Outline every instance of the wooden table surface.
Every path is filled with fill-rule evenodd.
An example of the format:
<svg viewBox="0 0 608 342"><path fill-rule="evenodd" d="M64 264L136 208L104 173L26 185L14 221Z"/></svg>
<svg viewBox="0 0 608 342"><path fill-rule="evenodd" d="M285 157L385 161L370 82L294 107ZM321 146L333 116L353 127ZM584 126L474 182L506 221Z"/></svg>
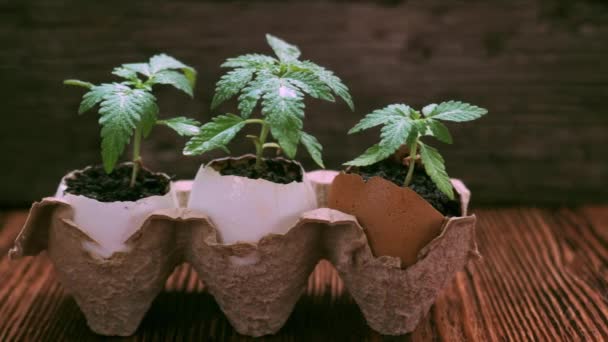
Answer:
<svg viewBox="0 0 608 342"><path fill-rule="evenodd" d="M350 341L369 340L478 340L482 341L505 340L515 341L528 340L554 341L559 340L608 340L608 205L573 209L534 209L530 208L480 209L475 211L478 217L478 242L483 258L469 264L465 270L459 273L442 293L428 315L412 334L399 337L383 337L368 329L357 306L345 292L341 281L329 263L322 261L310 278L309 287L284 327L278 334L260 340ZM28 212L21 211L0 211L0 341L83 341L104 339L88 331L84 317L72 299L57 281L53 268L45 255L9 262L6 255ZM236 334L190 266L179 266L167 282L166 287L153 304L136 334L123 340L163 340L237 341L250 339Z"/></svg>

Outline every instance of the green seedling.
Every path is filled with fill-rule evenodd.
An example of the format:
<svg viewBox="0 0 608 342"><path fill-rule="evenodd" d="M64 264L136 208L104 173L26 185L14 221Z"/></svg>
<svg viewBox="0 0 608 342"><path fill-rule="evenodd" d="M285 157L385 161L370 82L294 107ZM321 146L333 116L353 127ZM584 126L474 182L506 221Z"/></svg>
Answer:
<svg viewBox="0 0 608 342"><path fill-rule="evenodd" d="M84 95L79 108L79 114L87 112L98 104L100 117L99 122L101 126L101 151L105 172L111 173L123 151L133 135L133 148L132 157L133 165L130 186L134 187L142 161L140 151L142 139L147 137L155 125L164 125L170 127L182 136L192 136L198 134L200 124L195 120L183 117L177 117L166 120L158 120L159 109L155 97L152 92L155 85L170 85L184 92L192 98L196 79L196 70L165 54L161 54L151 57L148 63L125 64L114 69L112 73L124 80L120 82L104 83L97 85L88 82L77 80L65 80L63 84L79 86L89 90Z"/></svg>
<svg viewBox="0 0 608 342"><path fill-rule="evenodd" d="M441 121L463 122L475 120L487 113L486 109L458 101L448 101L437 104L426 105L421 111L414 110L405 104L393 104L381 109L376 110L366 116L347 133L351 134L381 125L381 141L369 148L361 155L355 159L344 164L359 167L373 164L385 159L395 153L398 148L405 144L409 150L409 165L404 184L405 188L411 183L416 159L419 154L426 173L441 191L451 199L455 199L451 183L445 168L444 160L436 149L422 142L421 138L425 136L432 136L442 142L452 144L452 137L448 129Z"/></svg>
<svg viewBox="0 0 608 342"><path fill-rule="evenodd" d="M322 146L315 137L303 131L304 105L304 95L307 94L314 98L334 102L334 95L341 97L352 110L354 106L348 88L330 71L312 62L299 60L301 52L297 47L271 35L266 35L267 42L273 50L277 58L259 54L248 54L226 60L221 67L233 69L221 77L216 86L216 90L211 106L213 110L222 103L238 94L238 109L241 115L229 114L219 115L200 128L200 133L192 138L185 146L184 155L195 155L220 148L229 153L227 145L243 127L250 123L261 126L259 135L247 135L255 147L256 155L256 167L261 170L263 163L263 153L266 148L278 148L289 158L294 159L299 143L303 145L316 163L323 168L322 153ZM261 115L257 118L250 118L253 111L260 101ZM277 142L267 141L270 133Z"/></svg>

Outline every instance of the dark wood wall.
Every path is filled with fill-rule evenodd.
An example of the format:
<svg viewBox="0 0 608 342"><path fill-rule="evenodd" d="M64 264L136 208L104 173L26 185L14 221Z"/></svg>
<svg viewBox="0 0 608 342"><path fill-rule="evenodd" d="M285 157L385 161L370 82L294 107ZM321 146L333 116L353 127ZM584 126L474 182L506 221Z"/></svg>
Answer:
<svg viewBox="0 0 608 342"><path fill-rule="evenodd" d="M76 77L96 82L107 80L111 68L121 63L142 61L156 52L166 52L196 67L200 76L194 101L169 89L162 89L159 98L162 116L190 115L206 122L210 116L209 106L214 84L220 75L219 65L225 58L248 52L269 53L263 33L270 32L300 46L304 56L332 69L351 87L357 110L352 114L343 103L331 104L308 102L306 128L324 143L326 164L332 169L361 152L377 138L377 132L347 137L346 130L368 111L397 101L416 106L445 99L462 99L490 109L490 115L476 122L450 126L456 141L451 147L435 143L445 155L450 175L464 179L474 192L475 204L569 204L608 201L608 6L605 1L370 1L211 2L193 1L116 1L26 0L0 2L0 91L2 118L0 125L0 205L18 206L54 192L57 182L66 171L99 162L99 133L96 114L78 116L76 112L82 91L62 86L62 79ZM143 147L147 165L186 178L191 178L199 164L215 155L192 158L179 155L184 140L159 127ZM252 150L244 143L234 144L235 154ZM302 153L300 159L310 168L310 159ZM232 103L222 109L232 110Z"/></svg>

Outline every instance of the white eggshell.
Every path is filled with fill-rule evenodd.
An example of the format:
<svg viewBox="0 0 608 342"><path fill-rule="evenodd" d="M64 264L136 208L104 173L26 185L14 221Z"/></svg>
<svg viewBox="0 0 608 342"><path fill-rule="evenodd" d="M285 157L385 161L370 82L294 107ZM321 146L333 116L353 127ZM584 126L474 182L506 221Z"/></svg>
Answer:
<svg viewBox="0 0 608 342"><path fill-rule="evenodd" d="M253 179L237 176L223 175L208 165L201 166L194 180L188 204L188 208L194 209L207 215L216 227L224 244L229 244L237 242L248 242L255 243L269 233L284 234L295 224L302 213L317 208L316 195L305 173L302 182L294 182L287 184L279 184L262 179Z"/></svg>
<svg viewBox="0 0 608 342"><path fill-rule="evenodd" d="M451 182L453 186L456 191L460 196L461 204L461 215L463 216L467 216L468 214L467 212L471 196L471 192L470 191L463 182L459 179L451 179Z"/></svg>
<svg viewBox="0 0 608 342"><path fill-rule="evenodd" d="M177 200L180 207L184 208L187 206L188 200L192 186L192 180L179 180L178 181L174 181L171 185L176 195Z"/></svg>
<svg viewBox="0 0 608 342"><path fill-rule="evenodd" d="M327 207L327 202L328 192L334 179L339 173L338 171L328 170L315 170L307 173L307 177L311 183L316 194L318 207Z"/></svg>
<svg viewBox="0 0 608 342"><path fill-rule="evenodd" d="M133 201L100 202L94 199L79 195L75 195L65 192L66 186L65 181L62 179L55 197L61 199L71 205L74 210L74 216L72 220L78 228L95 242L83 242L83 247L94 255L103 258L110 258L113 253L128 251L128 247L124 242L140 228L148 216L157 209L178 208L175 193L172 186L168 193L162 196L152 196Z"/></svg>

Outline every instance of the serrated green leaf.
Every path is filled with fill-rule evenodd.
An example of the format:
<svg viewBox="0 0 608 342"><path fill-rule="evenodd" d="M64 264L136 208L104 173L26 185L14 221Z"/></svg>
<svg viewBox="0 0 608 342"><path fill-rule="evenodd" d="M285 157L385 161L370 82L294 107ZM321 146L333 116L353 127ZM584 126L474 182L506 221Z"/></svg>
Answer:
<svg viewBox="0 0 608 342"><path fill-rule="evenodd" d="M367 115L358 123L352 128L348 132L348 134L351 134L380 125L389 123L393 120L399 119L404 117L409 118L409 106L402 104L393 104L388 106L381 109L375 110Z"/></svg>
<svg viewBox="0 0 608 342"><path fill-rule="evenodd" d="M346 102L350 109L354 111L354 104L350 95L348 87L342 83L341 79L332 72L310 61L301 62L301 65L311 70L319 79L321 81L334 91L334 93L340 97Z"/></svg>
<svg viewBox="0 0 608 342"><path fill-rule="evenodd" d="M283 151L288 158L293 159L297 152L297 148L301 135L302 121L299 117L292 115L284 115L276 113L272 113L266 117L269 124L272 135L277 141Z"/></svg>
<svg viewBox="0 0 608 342"><path fill-rule="evenodd" d="M163 70L156 73L152 76L152 80L153 84L163 84L170 85L174 87L179 90L183 91L191 97L193 97L193 89L190 82L186 76L178 72L171 70Z"/></svg>
<svg viewBox="0 0 608 342"><path fill-rule="evenodd" d="M322 156L322 146L317 139L313 136L305 132L301 132L301 136L300 141L304 146L315 162L318 165L322 168L325 168L323 163Z"/></svg>
<svg viewBox="0 0 608 342"><path fill-rule="evenodd" d="M102 101L103 97L114 92L116 88L115 84L102 84L98 86L93 86L88 92L84 94L78 112L79 114L83 114L92 108L98 103Z"/></svg>
<svg viewBox="0 0 608 342"><path fill-rule="evenodd" d="M152 94L140 89L132 89L124 85L114 83L112 91L104 95L100 107L99 113L101 114L100 123L113 120L127 123L133 129L137 126L145 109L150 107L150 102L154 102L155 98Z"/></svg>
<svg viewBox="0 0 608 342"><path fill-rule="evenodd" d="M191 88L194 89L195 85L196 85L197 73L195 69L190 67L188 68L186 68L182 69L182 71L189 82Z"/></svg>
<svg viewBox="0 0 608 342"><path fill-rule="evenodd" d="M404 104L393 104L386 107L374 111L368 114L356 125L348 132L350 134L376 126L383 125L381 129L381 139L380 143L371 147L360 156L347 164L360 166L369 165L377 162L386 158L395 152L398 148L404 144L410 145L418 137L417 120L413 120L410 116L410 107Z"/></svg>
<svg viewBox="0 0 608 342"><path fill-rule="evenodd" d="M396 117L384 125L381 130L381 140L379 144L386 152L390 154L394 153L397 149L407 141L410 134L412 130L413 123L409 118L401 116L402 117Z"/></svg>
<svg viewBox="0 0 608 342"><path fill-rule="evenodd" d="M278 81L278 77L265 70L263 70L258 72L254 80L248 83L246 87L242 89L242 92L238 99L239 103L238 107L241 115L244 118L248 118L259 100L265 92L272 91Z"/></svg>
<svg viewBox="0 0 608 342"><path fill-rule="evenodd" d="M184 76L188 81L190 89L193 89L196 83L196 78L197 74L195 69L191 67L172 57L165 54L157 54L159 55L152 56L149 61L149 66L150 74L153 75L166 70L181 70ZM184 89L178 88L178 89L186 91Z"/></svg>
<svg viewBox="0 0 608 342"><path fill-rule="evenodd" d="M232 114L227 114L214 117L211 122L209 122L202 126L198 135L194 136L186 145L184 149L184 154L189 155L195 155L204 153L216 149L221 149L226 150L226 146L245 125L245 121L239 116Z"/></svg>
<svg viewBox="0 0 608 342"><path fill-rule="evenodd" d="M153 95L141 89L132 89L124 85L115 83L113 91L104 95L100 104L100 108L99 112L101 116L99 120L102 127L101 133L102 141L102 156L105 169L108 173L112 171L118 159L123 152L125 146L129 141L134 129L139 125L142 119L146 114L146 110L150 110L151 104L155 104L155 99Z"/></svg>
<svg viewBox="0 0 608 342"><path fill-rule="evenodd" d="M366 151L355 159L344 163L344 165L357 166L365 166L373 164L385 159L395 151L390 152L382 148L380 145L376 144L367 149Z"/></svg>
<svg viewBox="0 0 608 342"><path fill-rule="evenodd" d="M227 68L239 68L258 69L256 70L265 69L269 69L273 65L275 65L278 61L274 58L269 56L258 54L248 54L232 58L228 58L220 67Z"/></svg>
<svg viewBox="0 0 608 342"><path fill-rule="evenodd" d="M144 138L148 137L156 123L157 123L159 110L155 100L154 101L146 102L144 105L140 125L142 129L142 133Z"/></svg>
<svg viewBox="0 0 608 342"><path fill-rule="evenodd" d="M297 46L288 43L281 39L266 33L266 38L268 43L274 52L281 61L286 62L298 59L301 53Z"/></svg>
<svg viewBox="0 0 608 342"><path fill-rule="evenodd" d="M130 80L134 80L137 79L137 72L131 69L123 67L118 67L113 69L112 74L113 74L122 78Z"/></svg>
<svg viewBox="0 0 608 342"><path fill-rule="evenodd" d="M262 98L262 114L266 116L269 115L290 115L302 118L304 117L304 105L302 92L288 82L275 76L274 78L270 78L265 81L263 87L264 94Z"/></svg>
<svg viewBox="0 0 608 342"><path fill-rule="evenodd" d="M420 151L420 155L426 172L436 185L440 191L447 195L450 199L454 199L453 187L445 168L445 164L443 158L436 149L421 142L419 142Z"/></svg>
<svg viewBox="0 0 608 342"><path fill-rule="evenodd" d="M294 158L297 151L297 146L300 140L301 132L303 126L302 119L304 115L304 104L301 92L287 82L278 78L270 78L265 85L265 92L262 98L262 112L270 126L271 132L273 136L278 142L282 149L289 158Z"/></svg>
<svg viewBox="0 0 608 342"><path fill-rule="evenodd" d="M430 119L426 122L429 128L432 136L445 143L450 144L454 141L453 140L448 128L444 124L436 120Z"/></svg>
<svg viewBox="0 0 608 342"><path fill-rule="evenodd" d="M215 94L212 101L211 108L214 109L225 101L238 93L250 82L254 73L253 69L238 68L240 69L235 69L223 75L217 83L216 86Z"/></svg>
<svg viewBox="0 0 608 342"><path fill-rule="evenodd" d="M437 106L437 104L433 104L435 103L431 104L430 104L424 107L423 106L422 113L424 116L428 116L432 114L436 108Z"/></svg>
<svg viewBox="0 0 608 342"><path fill-rule="evenodd" d="M128 144L133 131L131 130L125 130L123 126L116 122L109 122L103 126L101 130L102 141L101 146L101 153L105 172L110 174L113 170L120 156L123 152L126 145Z"/></svg>
<svg viewBox="0 0 608 342"><path fill-rule="evenodd" d="M459 122L464 122L474 120L486 114L488 110L470 104L458 101L446 101L448 102L443 102L437 105L432 114L428 116L434 119L441 120Z"/></svg>
<svg viewBox="0 0 608 342"><path fill-rule="evenodd" d="M238 98L238 108L240 113L243 118L249 118L251 114L262 94L264 90L263 85L264 81L259 78L259 75L258 78L250 83L242 89L242 93Z"/></svg>
<svg viewBox="0 0 608 342"><path fill-rule="evenodd" d="M181 136L195 136L201 133L200 129L201 123L196 120L190 118L182 117L175 117L170 119L158 121L158 124L161 124L171 128Z"/></svg>
<svg viewBox="0 0 608 342"><path fill-rule="evenodd" d="M149 77L151 74L150 68L148 64L146 63L130 63L128 64L123 64L122 67L144 75Z"/></svg>
<svg viewBox="0 0 608 342"><path fill-rule="evenodd" d="M177 69L181 69L190 68L189 66L181 62L173 57L167 55L163 53L152 56L149 60L149 64L151 73L153 74L163 70Z"/></svg>
<svg viewBox="0 0 608 342"><path fill-rule="evenodd" d="M308 94L312 97L332 102L335 102L335 99L331 92L333 91L314 74L314 73L302 71L291 71L284 74L282 78L304 92Z"/></svg>

